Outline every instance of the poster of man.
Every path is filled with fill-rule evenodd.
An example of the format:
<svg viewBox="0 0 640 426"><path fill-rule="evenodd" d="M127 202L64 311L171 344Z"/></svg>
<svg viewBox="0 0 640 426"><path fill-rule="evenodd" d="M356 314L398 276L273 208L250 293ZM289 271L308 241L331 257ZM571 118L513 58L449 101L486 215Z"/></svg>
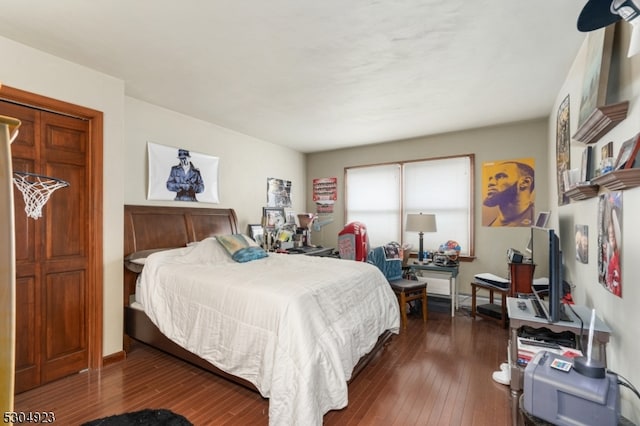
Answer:
<svg viewBox="0 0 640 426"><path fill-rule="evenodd" d="M609 291L618 297L622 297L621 248L622 250L622 191L613 191L606 194L600 194L598 208L598 268L599 282Z"/></svg>
<svg viewBox="0 0 640 426"><path fill-rule="evenodd" d="M199 153L183 148L174 147L148 142L148 189L147 200L167 200L193 202L201 202L218 203L218 166L219 158Z"/></svg>
<svg viewBox="0 0 640 426"><path fill-rule="evenodd" d="M172 166L169 176L166 183L168 190L176 193L175 201L198 201L196 195L203 192L205 187L200 171L191 161L191 157L189 151L184 149L178 149L178 154L179 164Z"/></svg>
<svg viewBox="0 0 640 426"><path fill-rule="evenodd" d="M483 199L482 214L482 226L497 227L528 227L533 224L535 207L535 185L534 158L524 158L520 159L508 160L484 163L482 170Z"/></svg>

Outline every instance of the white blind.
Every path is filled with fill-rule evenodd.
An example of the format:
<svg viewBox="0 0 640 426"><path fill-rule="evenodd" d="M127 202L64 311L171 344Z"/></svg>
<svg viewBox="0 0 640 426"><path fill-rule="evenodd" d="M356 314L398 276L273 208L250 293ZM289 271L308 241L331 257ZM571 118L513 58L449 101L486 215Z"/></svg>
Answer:
<svg viewBox="0 0 640 426"><path fill-rule="evenodd" d="M406 214L421 213L436 214L437 233L424 233L424 250L436 249L447 240L455 240L461 245L461 254L469 254L470 244L470 202L471 198L470 189L470 158L466 157L460 157L404 163L404 214L403 223L406 223ZM417 251L418 243L418 235L414 232L405 232L403 241L412 244Z"/></svg>
<svg viewBox="0 0 640 426"><path fill-rule="evenodd" d="M373 247L385 244L391 241L399 241L401 218L401 199L400 173L401 169L399 163L390 165L384 165L347 169L346 176L347 187L346 191L347 201L346 223L357 221L366 224L370 246Z"/></svg>
<svg viewBox="0 0 640 426"><path fill-rule="evenodd" d="M456 240L461 246L461 255L470 254L472 212L471 207L472 192L471 183L471 156L463 156L449 158L351 168L346 168L346 222L360 221L366 225L371 246L374 247L393 241L412 244L413 250L417 252L419 238L416 232L403 232L406 224L406 215L410 213L431 213L436 215L438 232L424 234L424 250L438 249L439 245L449 240Z"/></svg>

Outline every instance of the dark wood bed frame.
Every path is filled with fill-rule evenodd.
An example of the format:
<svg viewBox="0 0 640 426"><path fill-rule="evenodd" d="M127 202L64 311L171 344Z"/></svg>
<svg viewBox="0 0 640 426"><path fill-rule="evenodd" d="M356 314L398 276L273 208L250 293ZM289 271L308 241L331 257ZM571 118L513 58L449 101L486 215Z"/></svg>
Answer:
<svg viewBox="0 0 640 426"><path fill-rule="evenodd" d="M127 262L128 257L137 252L148 250L183 247L189 243L199 241L207 237L238 232L236 215L233 209L178 207L166 207L125 205L124 214L124 349L129 352L131 338L159 349L211 372L231 380L257 392L254 385L243 379L224 372L205 360L179 346L164 336L142 311L128 306L135 291L137 273L141 268ZM352 381L388 342L391 336L391 332L387 331L379 337L375 347L359 361L355 367L350 381Z"/></svg>

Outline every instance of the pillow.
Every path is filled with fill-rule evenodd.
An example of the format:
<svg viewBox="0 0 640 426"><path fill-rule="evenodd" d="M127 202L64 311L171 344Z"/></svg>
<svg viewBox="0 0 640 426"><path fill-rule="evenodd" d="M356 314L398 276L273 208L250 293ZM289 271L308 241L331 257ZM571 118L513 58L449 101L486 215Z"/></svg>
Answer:
<svg viewBox="0 0 640 426"><path fill-rule="evenodd" d="M215 265L229 263L234 263L225 249L221 244L217 242L215 237L207 237L195 245L191 246L192 250L189 255L190 260L196 263L203 264Z"/></svg>
<svg viewBox="0 0 640 426"><path fill-rule="evenodd" d="M225 235L217 236L216 239L228 253L234 261L242 263L263 258L268 256L267 252L260 247L248 237L242 234L232 234L230 235Z"/></svg>
<svg viewBox="0 0 640 426"><path fill-rule="evenodd" d="M143 250L132 253L124 258L126 268L133 272L137 273L141 272L144 265L148 256L154 253L161 251L171 250L174 248L163 248L159 249L153 249Z"/></svg>

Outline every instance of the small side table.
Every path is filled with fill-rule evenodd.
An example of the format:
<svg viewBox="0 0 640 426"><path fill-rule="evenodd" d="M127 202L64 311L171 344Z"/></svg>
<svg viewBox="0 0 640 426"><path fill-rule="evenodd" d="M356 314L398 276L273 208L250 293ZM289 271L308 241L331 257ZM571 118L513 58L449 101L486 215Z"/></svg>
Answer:
<svg viewBox="0 0 640 426"><path fill-rule="evenodd" d="M487 319L499 322L504 329L507 325L507 303L506 299L510 292L510 288L503 288L476 281L471 282L472 294L472 300L471 315L474 319L477 316ZM500 316L498 317L479 311L476 301L477 292L482 289L489 292L489 305L484 305L482 306L493 312L498 312L499 309ZM501 295L501 305L499 308L494 302L494 293L497 293Z"/></svg>

